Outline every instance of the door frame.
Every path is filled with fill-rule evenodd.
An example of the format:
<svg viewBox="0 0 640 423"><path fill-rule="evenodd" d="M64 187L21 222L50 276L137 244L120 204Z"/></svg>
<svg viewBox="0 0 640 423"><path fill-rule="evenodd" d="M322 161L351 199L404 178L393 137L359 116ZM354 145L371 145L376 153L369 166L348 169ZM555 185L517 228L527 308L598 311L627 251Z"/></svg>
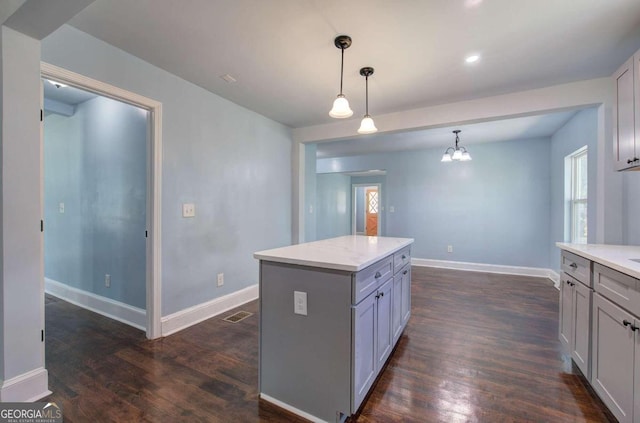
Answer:
<svg viewBox="0 0 640 423"><path fill-rule="evenodd" d="M381 183L359 183L355 184L352 184L352 214L351 212L352 227L351 234L356 236L356 218L357 220L356 211L356 188L361 187L377 187L378 192L379 210L378 214L377 231L378 236L382 236L382 212L384 209L382 200L382 196ZM365 225L366 228L366 222Z"/></svg>
<svg viewBox="0 0 640 423"><path fill-rule="evenodd" d="M149 112L149 126L150 132L147 144L147 229L148 233L146 251L146 338L153 339L161 337L161 197L162 145L162 103L117 87L41 61L41 77L58 81L110 98L141 108ZM44 177L41 177L41 194L44 190ZM43 151L43 137L41 132L41 156ZM41 252L43 261L45 248L41 247ZM42 304L44 316L44 301ZM43 200L40 207L44 207ZM41 159L41 171L43 165Z"/></svg>

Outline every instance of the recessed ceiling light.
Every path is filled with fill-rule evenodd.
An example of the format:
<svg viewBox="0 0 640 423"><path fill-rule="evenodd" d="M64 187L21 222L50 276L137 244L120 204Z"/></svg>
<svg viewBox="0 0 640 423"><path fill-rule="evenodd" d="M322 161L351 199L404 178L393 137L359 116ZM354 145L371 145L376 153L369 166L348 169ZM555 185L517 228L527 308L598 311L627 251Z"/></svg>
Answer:
<svg viewBox="0 0 640 423"><path fill-rule="evenodd" d="M225 74L220 76L220 78L221 78L228 83L234 83L238 81L231 75L229 74Z"/></svg>
<svg viewBox="0 0 640 423"><path fill-rule="evenodd" d="M67 87L67 85L61 83L56 81L50 80L48 79L47 81L53 85L57 87L55 88L60 88Z"/></svg>
<svg viewBox="0 0 640 423"><path fill-rule="evenodd" d="M466 0L465 3L465 5L467 8L471 8L479 6L482 2L482 0Z"/></svg>
<svg viewBox="0 0 640 423"><path fill-rule="evenodd" d="M465 62L470 64L473 63L477 62L480 58L480 57L481 56L473 54L475 55L471 55L465 58Z"/></svg>

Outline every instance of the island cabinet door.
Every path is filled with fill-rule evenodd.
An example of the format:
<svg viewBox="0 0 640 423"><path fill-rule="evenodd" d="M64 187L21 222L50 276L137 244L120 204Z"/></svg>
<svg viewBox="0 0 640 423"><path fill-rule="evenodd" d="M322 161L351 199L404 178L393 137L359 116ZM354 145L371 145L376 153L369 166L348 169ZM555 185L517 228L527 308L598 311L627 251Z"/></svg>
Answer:
<svg viewBox="0 0 640 423"><path fill-rule="evenodd" d="M411 308L411 266L407 265L401 272L400 274L402 278L402 296L401 303L402 323L404 327L408 321L410 316Z"/></svg>
<svg viewBox="0 0 640 423"><path fill-rule="evenodd" d="M592 386L620 423L633 423L633 404L635 344L634 337L634 318L624 310L598 294L593 294L593 343Z"/></svg>
<svg viewBox="0 0 640 423"><path fill-rule="evenodd" d="M383 367L392 350L393 345L392 318L392 307L393 303L392 286L392 278L379 288L377 292L377 311L376 315L377 321L376 335L377 341L376 353L377 355L377 365L376 369L379 370Z"/></svg>
<svg viewBox="0 0 640 423"><path fill-rule="evenodd" d="M399 273L394 276L393 281L393 296L392 319L393 339L394 345L397 340L402 332L403 324L402 326L403 321L402 304L403 294L402 275L403 274Z"/></svg>
<svg viewBox="0 0 640 423"><path fill-rule="evenodd" d="M376 366L376 355L375 351L376 341L376 325L377 299L377 293L375 291L358 304L352 308L353 336L353 364L352 369L353 373L352 378L353 382L352 387L352 408L351 412L355 413L375 380L377 371Z"/></svg>

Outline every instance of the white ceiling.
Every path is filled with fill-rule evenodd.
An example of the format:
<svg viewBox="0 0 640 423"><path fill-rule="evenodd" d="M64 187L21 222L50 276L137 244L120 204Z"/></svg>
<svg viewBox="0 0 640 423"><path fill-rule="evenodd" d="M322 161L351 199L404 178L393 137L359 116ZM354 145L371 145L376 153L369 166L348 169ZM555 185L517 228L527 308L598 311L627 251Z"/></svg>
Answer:
<svg viewBox="0 0 640 423"><path fill-rule="evenodd" d="M536 116L531 116L455 126L412 131L392 134L378 134L317 144L317 158L328 158L344 156L405 150L414 150L440 147L444 149L454 145L455 140L454 129L460 129L460 145L467 147L478 143L495 142L543 137L550 137L578 112L566 111Z"/></svg>
<svg viewBox="0 0 640 423"><path fill-rule="evenodd" d="M376 72L370 79L370 113L374 116L419 107L517 91L609 75L640 46L640 0L350 0L233 0L97 0L70 21L73 26L249 109L292 127L299 127L332 122L327 113L339 89L340 52L333 44L334 36L344 33L353 37L353 46L345 51L345 93L354 110L354 120L364 115L364 81L358 72L361 66L373 66ZM465 65L465 55L478 52L481 60L473 65ZM238 82L229 84L219 77L230 73Z"/></svg>

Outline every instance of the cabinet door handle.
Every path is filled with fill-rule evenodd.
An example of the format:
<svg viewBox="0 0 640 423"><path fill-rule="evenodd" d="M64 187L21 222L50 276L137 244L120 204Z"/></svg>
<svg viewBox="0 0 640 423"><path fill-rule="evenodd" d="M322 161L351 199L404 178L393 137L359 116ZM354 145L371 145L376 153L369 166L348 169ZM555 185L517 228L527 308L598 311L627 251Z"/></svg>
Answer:
<svg viewBox="0 0 640 423"><path fill-rule="evenodd" d="M402 260L405 260L407 258L406 255L403 254L402 256Z"/></svg>
<svg viewBox="0 0 640 423"><path fill-rule="evenodd" d="M573 263L569 266L572 267L574 270L577 269L578 265L575 263Z"/></svg>
<svg viewBox="0 0 640 423"><path fill-rule="evenodd" d="M623 322L623 324L625 327L631 325L631 322L627 321L629 320L624 319Z"/></svg>
<svg viewBox="0 0 640 423"><path fill-rule="evenodd" d="M377 279L381 277L382 276L380 272L376 272L375 276L373 276Z"/></svg>
<svg viewBox="0 0 640 423"><path fill-rule="evenodd" d="M640 328L634 325L631 325L630 328L633 329L631 330L635 332L636 331Z"/></svg>
<svg viewBox="0 0 640 423"><path fill-rule="evenodd" d="M633 160L635 162L640 161L640 158L635 157Z"/></svg>
<svg viewBox="0 0 640 423"><path fill-rule="evenodd" d="M408 270L404 270L403 273L405 276L408 272Z"/></svg>
<svg viewBox="0 0 640 423"><path fill-rule="evenodd" d="M634 160L630 159L628 159L627 162L627 164L630 164L634 162Z"/></svg>
<svg viewBox="0 0 640 423"><path fill-rule="evenodd" d="M377 299L381 298L380 297L380 294L376 294L375 297Z"/></svg>
<svg viewBox="0 0 640 423"><path fill-rule="evenodd" d="M381 297L385 296L384 295L384 292L382 292L378 295Z"/></svg>

